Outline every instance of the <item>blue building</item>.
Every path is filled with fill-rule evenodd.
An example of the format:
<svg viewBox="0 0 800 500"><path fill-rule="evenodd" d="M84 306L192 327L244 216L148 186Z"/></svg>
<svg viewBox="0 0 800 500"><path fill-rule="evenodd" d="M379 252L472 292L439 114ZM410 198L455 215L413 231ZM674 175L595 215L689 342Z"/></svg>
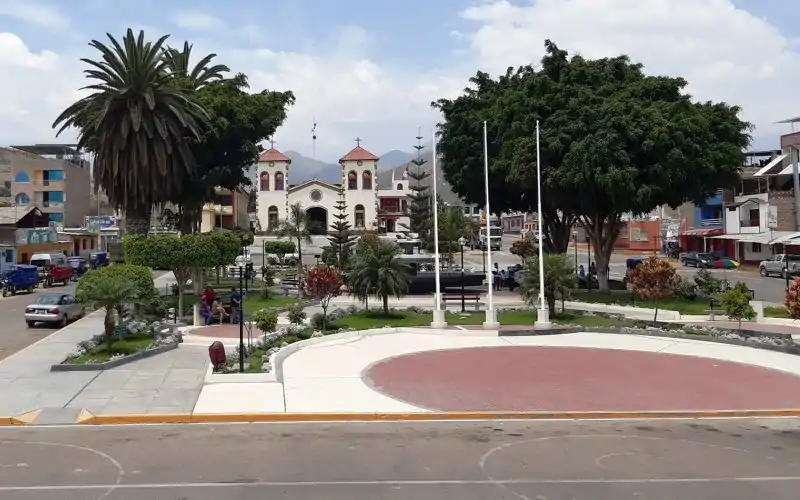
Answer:
<svg viewBox="0 0 800 500"><path fill-rule="evenodd" d="M723 205L723 193L720 188L715 196L707 198L702 205L696 206L694 210L694 228L722 229L724 224Z"/></svg>

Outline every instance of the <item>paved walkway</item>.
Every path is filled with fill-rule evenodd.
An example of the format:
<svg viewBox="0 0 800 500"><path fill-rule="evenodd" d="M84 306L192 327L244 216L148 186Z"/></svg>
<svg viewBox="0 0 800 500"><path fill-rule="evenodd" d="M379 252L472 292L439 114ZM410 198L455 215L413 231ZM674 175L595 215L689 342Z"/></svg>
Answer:
<svg viewBox="0 0 800 500"><path fill-rule="evenodd" d="M386 360L400 356L463 349L473 351L472 357L455 366L461 376L477 384L488 379L496 388L500 383L491 372L499 367L491 352L481 352L480 348L509 349L537 347L583 349L617 350L593 366L598 373L615 368L608 357L615 356L614 365L631 361L650 377L672 377L676 374L674 361L657 361L672 367L667 371L658 370L658 365L641 364L643 353L652 357L676 355L705 358L690 370L696 377L714 378L706 382L689 383L683 378L680 386L662 383L660 388L665 394L691 392L703 383L710 389L725 387L728 407L755 404L768 408L783 403L800 409L800 395L795 388L800 387L800 365L796 356L750 348L697 341L611 334L581 333L534 337L499 337L491 332L447 330L440 331L407 329L404 333L336 336L308 346L288 356L282 364L283 386L275 380L249 383L224 382L229 375L216 376L216 382L203 388L195 413L229 413L234 406L237 413L287 412L293 413L402 412L426 412L432 409L455 409L451 398L458 400L460 396L451 394L460 383L438 376L438 383L429 376L437 363L432 357L422 368L389 373L402 378L406 389L412 386L416 401L403 401L396 388L375 390L369 373ZM560 401L579 401L587 395L584 386L590 382L592 374L583 370L580 377L571 376L565 383L550 390L561 391ZM538 377L552 379L553 373L503 373L508 385L517 386L516 396L536 400L531 392L525 392L524 386ZM743 400L733 398L740 392L760 391L753 385L753 373L767 386L773 385L777 390L767 390L774 398L770 400ZM626 380L635 378L629 373L616 381L610 391L618 395ZM432 404L429 398L438 397L447 404ZM523 355L521 363L536 366L536 359L525 360ZM677 362L690 363L697 360L680 358ZM233 375L245 381L248 375ZM496 407L497 411L519 409ZM460 409L477 409L461 404ZM462 399L473 396L462 393ZM685 406L698 398L680 404Z"/></svg>

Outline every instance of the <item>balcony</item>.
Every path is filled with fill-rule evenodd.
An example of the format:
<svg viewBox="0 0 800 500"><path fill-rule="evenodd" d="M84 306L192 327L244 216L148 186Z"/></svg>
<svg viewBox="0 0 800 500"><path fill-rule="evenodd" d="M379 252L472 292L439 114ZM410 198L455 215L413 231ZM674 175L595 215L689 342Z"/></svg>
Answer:
<svg viewBox="0 0 800 500"><path fill-rule="evenodd" d="M723 204L723 190L718 190L716 195L708 198L704 201L704 206L717 206Z"/></svg>
<svg viewBox="0 0 800 500"><path fill-rule="evenodd" d="M723 224L723 220L720 218L709 218L707 219L702 219L700 222L700 227L705 228L721 228Z"/></svg>
<svg viewBox="0 0 800 500"><path fill-rule="evenodd" d="M233 215L233 207L229 205L225 205L209 203L203 207L203 210L215 213L217 215Z"/></svg>

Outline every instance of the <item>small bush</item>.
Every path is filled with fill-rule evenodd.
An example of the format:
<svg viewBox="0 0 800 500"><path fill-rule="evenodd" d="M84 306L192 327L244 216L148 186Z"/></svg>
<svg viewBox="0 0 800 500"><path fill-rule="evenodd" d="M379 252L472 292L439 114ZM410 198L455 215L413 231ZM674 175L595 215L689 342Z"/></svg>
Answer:
<svg viewBox="0 0 800 500"><path fill-rule="evenodd" d="M792 319L800 319L800 277L796 277L791 283L787 292L784 302L784 304L789 314Z"/></svg>
<svg viewBox="0 0 800 500"><path fill-rule="evenodd" d="M258 329L263 333L270 333L275 331L277 326L277 315L269 310L264 309L255 312L252 317L253 322Z"/></svg>
<svg viewBox="0 0 800 500"><path fill-rule="evenodd" d="M750 294L747 285L742 282L738 282L733 288L726 292L723 298L723 305L729 319L737 321L740 330L742 320L752 320L755 316L755 312L750 304Z"/></svg>
<svg viewBox="0 0 800 500"><path fill-rule="evenodd" d="M675 291L675 297L681 299L690 301L694 301L698 295L698 291L697 286L692 280L684 279L677 275L677 285Z"/></svg>
<svg viewBox="0 0 800 500"><path fill-rule="evenodd" d="M293 304L288 310L288 318L290 323L294 325L300 325L303 323L307 316L303 309L302 304Z"/></svg>
<svg viewBox="0 0 800 500"><path fill-rule="evenodd" d="M714 277L708 269L700 269L695 275L694 280L698 293L705 298L711 298L717 296L722 291L723 287L722 281Z"/></svg>
<svg viewBox="0 0 800 500"><path fill-rule="evenodd" d="M325 324L325 315L319 312L313 314L310 319L311 326L318 330L322 330Z"/></svg>

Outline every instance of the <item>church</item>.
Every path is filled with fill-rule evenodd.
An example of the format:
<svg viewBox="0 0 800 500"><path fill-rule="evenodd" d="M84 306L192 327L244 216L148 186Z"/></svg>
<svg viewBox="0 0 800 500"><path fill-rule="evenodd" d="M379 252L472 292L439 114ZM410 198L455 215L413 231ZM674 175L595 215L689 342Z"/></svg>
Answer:
<svg viewBox="0 0 800 500"><path fill-rule="evenodd" d="M257 176L257 217L261 229L267 231L275 229L281 220L287 218L289 206L299 203L312 221L312 234L324 234L330 231L330 226L335 220L337 202L342 199L346 202L348 220L353 231L377 231L383 233L390 233L404 230L409 221L407 214L409 184L407 167L400 179L395 179L393 173L391 185L383 188L378 187L378 157L361 146L358 138L356 147L340 158L338 162L341 167L341 183L331 183L316 179L290 184L291 172L291 159L276 149L274 144L260 155L256 166Z"/></svg>

